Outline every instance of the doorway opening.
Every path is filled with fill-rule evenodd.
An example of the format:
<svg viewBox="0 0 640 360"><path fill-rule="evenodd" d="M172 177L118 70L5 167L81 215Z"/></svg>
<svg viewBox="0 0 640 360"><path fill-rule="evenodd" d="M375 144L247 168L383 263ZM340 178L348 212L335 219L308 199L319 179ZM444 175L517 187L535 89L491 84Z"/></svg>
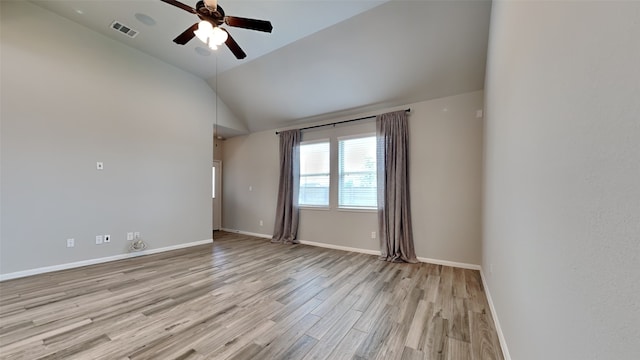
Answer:
<svg viewBox="0 0 640 360"><path fill-rule="evenodd" d="M212 167L212 212L213 216L212 223L212 230L216 231L221 229L222 219L222 198L221 194L222 180L222 165L220 160L214 160Z"/></svg>

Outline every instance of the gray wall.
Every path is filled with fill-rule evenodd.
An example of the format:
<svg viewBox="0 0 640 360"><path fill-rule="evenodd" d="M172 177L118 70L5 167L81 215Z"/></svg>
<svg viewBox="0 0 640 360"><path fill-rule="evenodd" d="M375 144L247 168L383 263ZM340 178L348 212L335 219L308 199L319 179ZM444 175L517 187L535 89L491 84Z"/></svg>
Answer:
<svg viewBox="0 0 640 360"><path fill-rule="evenodd" d="M223 160L224 146L224 140L220 139L218 139L214 137L213 140L213 159L216 160Z"/></svg>
<svg viewBox="0 0 640 360"><path fill-rule="evenodd" d="M640 65L640 2L506 2L498 1L493 7L486 89L486 143L483 269L512 358L520 360L559 359L639 359L640 349Z"/></svg>
<svg viewBox="0 0 640 360"><path fill-rule="evenodd" d="M476 111L482 108L483 93L479 91L435 100L410 104L410 174L415 243L418 256L443 260L474 264L479 264L481 259L481 214L482 136L483 120L476 118ZM224 145L223 228L272 235L278 184L278 138L273 131L263 131L226 140ZM299 239L309 241L370 250L379 250L378 239L371 239L371 231L377 231L376 212L362 212L301 209ZM362 132L375 132L374 121L354 125L305 132L303 139L332 138ZM261 219L265 225L258 225Z"/></svg>
<svg viewBox="0 0 640 360"><path fill-rule="evenodd" d="M1 16L1 207L0 270L2 274L116 255L127 251L126 232L139 231L152 249L211 238L211 176L212 132L215 110L215 95L204 81L26 2L2 1ZM95 235L112 235L111 244L95 245ZM66 248L66 238L75 238L75 248ZM96 161L104 162L104 171L96 171Z"/></svg>
<svg viewBox="0 0 640 360"><path fill-rule="evenodd" d="M224 141L222 193L223 202L222 217L222 228L239 230L261 234L272 234L275 214L275 206L278 184L278 140L273 131L265 131L231 138ZM263 227L258 223L263 220Z"/></svg>

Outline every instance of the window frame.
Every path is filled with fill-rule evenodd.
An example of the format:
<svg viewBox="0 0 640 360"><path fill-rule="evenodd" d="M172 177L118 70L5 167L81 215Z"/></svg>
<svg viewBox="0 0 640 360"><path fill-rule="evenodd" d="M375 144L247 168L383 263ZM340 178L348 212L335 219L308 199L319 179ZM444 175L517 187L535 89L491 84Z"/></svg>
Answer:
<svg viewBox="0 0 640 360"><path fill-rule="evenodd" d="M302 155L300 152L299 161L299 172L298 187L299 185L298 193L298 207L302 209L323 210L331 210L331 200L332 178L332 158L331 154L332 144L331 138L321 138L323 139L318 139L303 141L299 144L300 149L305 145L310 145L324 143L328 143L328 150L327 154L329 161L329 168L327 173L319 173L307 174L303 175L301 167L302 159ZM329 178L327 193L327 204L325 205L304 204L300 203L300 195L302 187L302 176L323 176L327 175Z"/></svg>
<svg viewBox="0 0 640 360"><path fill-rule="evenodd" d="M374 132L366 132L357 134L337 137L335 142L336 146L336 157L337 161L336 168L337 173L336 176L337 188L336 209L339 211L366 212L373 212L377 211L377 166L378 162L377 145L377 134ZM376 151L375 166L373 172L376 177L375 185L376 191L376 204L372 206L365 206L343 205L340 204L340 198L341 182L343 175L341 171L341 149L340 142L347 140L365 138L370 138L373 137L376 143ZM369 172L358 171L356 172L348 172L351 173L371 173Z"/></svg>

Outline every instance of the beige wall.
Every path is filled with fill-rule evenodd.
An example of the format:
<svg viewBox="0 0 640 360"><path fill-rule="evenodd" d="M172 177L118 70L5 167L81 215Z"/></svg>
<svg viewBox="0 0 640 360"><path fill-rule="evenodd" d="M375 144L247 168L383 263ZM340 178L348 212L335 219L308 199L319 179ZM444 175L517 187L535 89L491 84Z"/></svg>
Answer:
<svg viewBox="0 0 640 360"><path fill-rule="evenodd" d="M496 1L493 6L486 88L486 141L483 267L494 304L512 358L517 360L616 359L639 359L640 352L640 2L510 2Z"/></svg>
<svg viewBox="0 0 640 360"><path fill-rule="evenodd" d="M482 149L482 119L476 118L476 111L482 108L483 92L474 92L445 98L411 104L410 127L410 174L415 243L418 256L443 260L474 264L480 264ZM278 138L273 131L264 131L225 140L223 193L224 197L223 228L272 235L278 184ZM370 250L379 250L378 239L371 239L371 231L377 231L376 212L357 212L337 210L317 210L301 209L299 239L309 241ZM373 120L354 125L304 132L303 139L330 138L361 132L376 132Z"/></svg>
<svg viewBox="0 0 640 360"><path fill-rule="evenodd" d="M222 184L223 208L222 212L223 228L239 230L262 234L272 234L275 214L275 206L278 184L278 148L277 137L272 130L244 135L225 140L223 163L223 180ZM263 220L263 227L258 223Z"/></svg>
<svg viewBox="0 0 640 360"><path fill-rule="evenodd" d="M123 45L29 3L20 1L1 1L1 190L0 273L5 274L119 255L127 252L126 232L140 231L152 250L211 238L211 165L212 137L215 108L215 94L204 81L145 54ZM112 235L111 244L95 245L95 235ZM75 238L75 248L66 248L67 238ZM96 171L96 161L104 161L104 170Z"/></svg>

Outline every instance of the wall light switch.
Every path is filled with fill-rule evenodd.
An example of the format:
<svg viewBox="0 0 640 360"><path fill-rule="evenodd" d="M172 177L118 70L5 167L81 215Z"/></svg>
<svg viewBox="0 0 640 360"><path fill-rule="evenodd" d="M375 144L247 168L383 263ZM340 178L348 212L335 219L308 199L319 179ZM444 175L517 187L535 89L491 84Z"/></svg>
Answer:
<svg viewBox="0 0 640 360"><path fill-rule="evenodd" d="M68 248L74 247L75 245L75 240L72 238L68 239L67 238L67 243L66 243Z"/></svg>
<svg viewBox="0 0 640 360"><path fill-rule="evenodd" d="M127 239L128 241L132 241L134 239L134 235L133 232L128 232L127 235Z"/></svg>
<svg viewBox="0 0 640 360"><path fill-rule="evenodd" d="M103 236L101 235L99 235L95 237L95 241L98 245L103 243Z"/></svg>
<svg viewBox="0 0 640 360"><path fill-rule="evenodd" d="M96 165L97 170L103 170L104 167L103 162L97 162Z"/></svg>

